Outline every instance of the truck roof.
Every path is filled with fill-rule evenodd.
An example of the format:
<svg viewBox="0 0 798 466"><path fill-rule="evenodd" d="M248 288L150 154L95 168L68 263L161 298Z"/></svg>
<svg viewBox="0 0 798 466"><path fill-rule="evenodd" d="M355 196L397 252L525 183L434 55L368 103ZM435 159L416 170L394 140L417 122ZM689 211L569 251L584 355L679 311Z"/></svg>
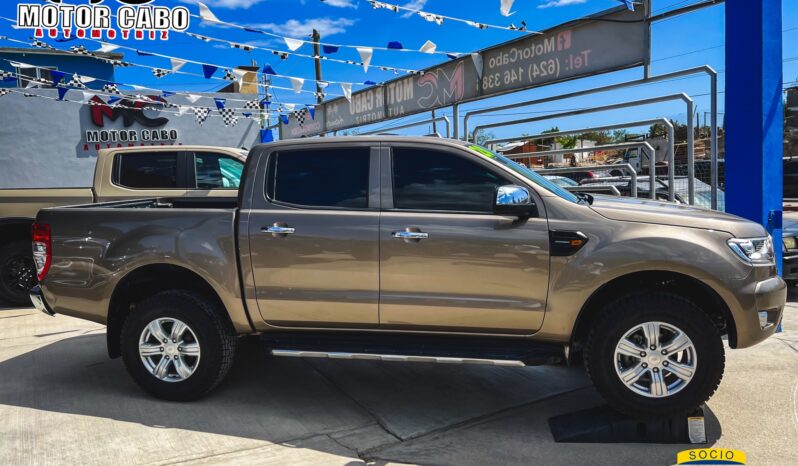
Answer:
<svg viewBox="0 0 798 466"><path fill-rule="evenodd" d="M399 142L422 143L432 145L465 146L473 143L455 139L424 136L379 135L365 135L363 136L337 136L289 139L256 145L255 147L261 147L268 148L291 145L322 145L332 143L380 142Z"/></svg>

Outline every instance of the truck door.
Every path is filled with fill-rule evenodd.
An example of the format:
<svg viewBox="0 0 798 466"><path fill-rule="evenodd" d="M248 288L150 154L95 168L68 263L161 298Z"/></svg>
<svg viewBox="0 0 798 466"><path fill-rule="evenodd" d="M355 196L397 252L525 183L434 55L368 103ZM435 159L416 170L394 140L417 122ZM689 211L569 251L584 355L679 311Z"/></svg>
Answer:
<svg viewBox="0 0 798 466"><path fill-rule="evenodd" d="M377 148L372 151L369 143L333 144L294 149L281 147L267 155L265 175L254 179L261 180L261 186L255 186L247 222L250 258L258 308L263 319L273 326L290 327L376 327L378 323L378 303L379 157Z"/></svg>
<svg viewBox="0 0 798 466"><path fill-rule="evenodd" d="M396 144L382 154L383 175L393 182L382 182L383 197L380 236L380 328L481 333L530 334L540 328L544 316L549 275L549 233L545 216L519 221L515 218L492 214L497 186L519 184L518 180L464 149L429 148L422 145ZM543 213L541 199L534 198Z"/></svg>

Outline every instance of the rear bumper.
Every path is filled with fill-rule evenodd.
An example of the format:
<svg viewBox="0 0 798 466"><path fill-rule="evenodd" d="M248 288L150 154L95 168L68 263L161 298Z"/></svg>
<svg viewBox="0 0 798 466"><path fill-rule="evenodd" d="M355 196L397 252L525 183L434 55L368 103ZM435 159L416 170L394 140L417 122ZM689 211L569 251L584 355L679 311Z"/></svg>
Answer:
<svg viewBox="0 0 798 466"><path fill-rule="evenodd" d="M36 284L30 291L30 297L34 307L38 310L42 312L51 316L55 316L56 313L50 308L45 299L42 291L40 286Z"/></svg>
<svg viewBox="0 0 798 466"><path fill-rule="evenodd" d="M736 348L743 348L751 346L764 340L774 333L781 321L787 295L787 287L785 281L780 277L776 276L756 283L752 289L753 293L752 308L745 309L734 317L737 331L737 343Z"/></svg>

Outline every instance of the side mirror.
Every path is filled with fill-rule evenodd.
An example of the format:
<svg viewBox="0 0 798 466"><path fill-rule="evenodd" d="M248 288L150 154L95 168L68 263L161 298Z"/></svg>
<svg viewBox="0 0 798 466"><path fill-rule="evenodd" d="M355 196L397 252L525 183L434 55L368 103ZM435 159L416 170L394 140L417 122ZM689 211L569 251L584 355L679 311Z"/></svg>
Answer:
<svg viewBox="0 0 798 466"><path fill-rule="evenodd" d="M497 188L494 206L494 213L500 215L516 216L527 218L538 215L537 207L531 197L527 188L515 185L507 185Z"/></svg>

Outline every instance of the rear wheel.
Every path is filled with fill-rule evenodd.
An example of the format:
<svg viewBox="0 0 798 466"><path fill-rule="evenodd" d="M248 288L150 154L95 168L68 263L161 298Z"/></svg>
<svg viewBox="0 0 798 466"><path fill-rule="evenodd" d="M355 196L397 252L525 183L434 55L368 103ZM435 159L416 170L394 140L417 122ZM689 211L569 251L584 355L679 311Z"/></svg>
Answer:
<svg viewBox="0 0 798 466"><path fill-rule="evenodd" d="M719 385L724 370L725 358L721 336L710 317L690 301L676 295L656 293L636 294L619 299L605 308L600 320L593 328L589 337L585 354L586 368L597 389L612 408L631 416L645 418L680 415L692 411L710 398Z"/></svg>
<svg viewBox="0 0 798 466"><path fill-rule="evenodd" d="M141 302L125 321L121 336L122 355L126 368L135 381L146 391L159 398L178 401L185 401L201 398L221 382L230 368L235 350L235 337L231 328L221 317L222 309L217 309L217 304L189 291L165 291Z"/></svg>
<svg viewBox="0 0 798 466"><path fill-rule="evenodd" d="M31 306L29 291L37 282L36 269L33 261L31 241L20 240L12 242L0 248L0 304L15 306Z"/></svg>

